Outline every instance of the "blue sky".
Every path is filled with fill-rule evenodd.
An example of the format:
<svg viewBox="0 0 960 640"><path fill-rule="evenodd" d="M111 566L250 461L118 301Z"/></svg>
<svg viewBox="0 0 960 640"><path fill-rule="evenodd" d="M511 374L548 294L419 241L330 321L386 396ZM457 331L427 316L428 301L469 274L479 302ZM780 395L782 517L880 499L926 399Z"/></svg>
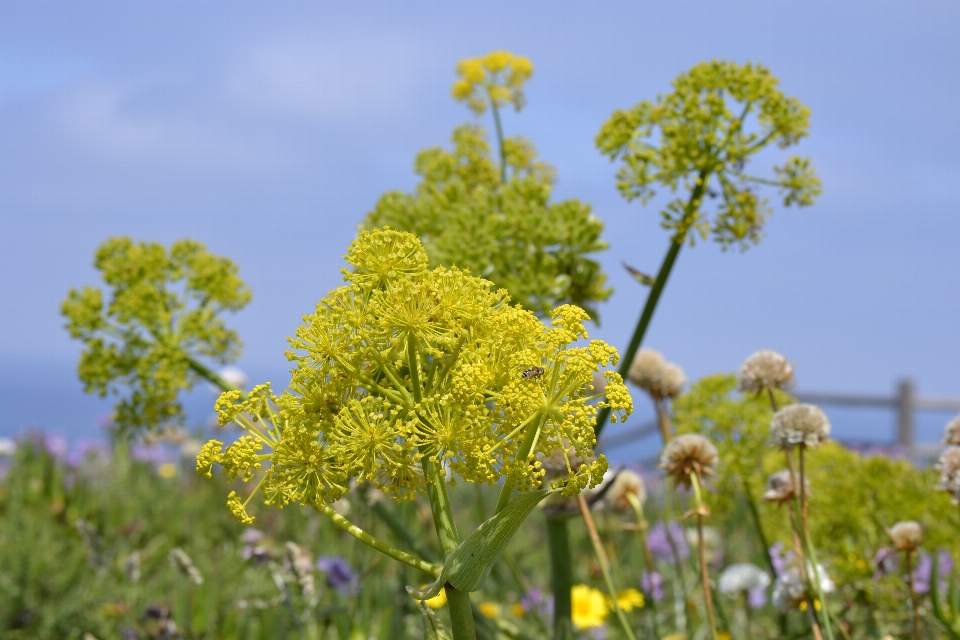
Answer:
<svg viewBox="0 0 960 640"><path fill-rule="evenodd" d="M232 320L247 344L240 366L255 380L286 381L285 339L321 296L338 284L342 257L359 221L384 191L413 188L412 158L423 147L446 143L452 127L473 117L448 97L456 61L501 48L528 56L536 64L525 111L504 120L508 132L525 134L559 173L555 197L584 199L605 222L611 248L601 257L618 292L602 309L604 324L592 334L624 346L641 307L644 293L619 268L620 260L654 271L667 247L655 205L626 204L614 189L615 167L595 151L593 137L611 112L668 90L670 79L699 61L715 58L764 63L781 79L781 88L812 108L811 134L796 151L813 159L825 191L813 209L775 209L762 245L743 254L706 243L684 249L646 342L696 376L733 369L755 348L775 348L797 363L798 389L889 393L902 376L914 378L921 394L960 396L960 153L960 4L953 2L403 2L375 3L0 2L0 400L3 436L34 423L76 437L94 434L109 405L83 396L73 370L79 350L63 330L57 307L70 287L95 283L91 259L98 242L115 234L165 242L191 236L237 261L255 301ZM871 416L848 424L848 437L883 438L892 432L893 416ZM924 436L931 441L949 415L925 417ZM200 391L191 401L199 421L212 398Z"/></svg>

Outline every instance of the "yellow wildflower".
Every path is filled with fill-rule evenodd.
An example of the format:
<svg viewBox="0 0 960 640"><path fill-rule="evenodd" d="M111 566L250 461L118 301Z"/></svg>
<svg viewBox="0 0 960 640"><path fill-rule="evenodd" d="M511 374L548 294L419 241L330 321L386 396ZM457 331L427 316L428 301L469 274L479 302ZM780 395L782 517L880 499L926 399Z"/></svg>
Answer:
<svg viewBox="0 0 960 640"><path fill-rule="evenodd" d="M488 618L495 618L499 616L501 610L498 604L490 602L483 602L478 605L478 609L482 615Z"/></svg>
<svg viewBox="0 0 960 640"><path fill-rule="evenodd" d="M526 610L522 604L518 603L514 603L511 607L511 611L515 616L520 617L525 616Z"/></svg>
<svg viewBox="0 0 960 640"><path fill-rule="evenodd" d="M280 507L290 504L333 503L342 496L351 480L368 484L400 501L428 491L421 463L435 462L452 471L448 479L493 484L506 476L520 492L539 488L543 474L538 460L562 447L565 470L551 483L569 496L600 483L608 465L603 456L594 456L594 427L599 408L611 407L614 422L632 413L632 401L622 379L607 370L604 392L593 392L593 374L617 362L617 351L599 340L575 346L586 337L584 310L569 304L554 309L549 327L530 312L509 304L506 294L487 281L457 269L427 269L426 253L416 236L387 229L362 232L345 257L354 270L344 271L345 284L327 295L290 340L289 358L296 363L288 392L277 398L268 384L256 386L244 401L238 392L225 392L215 404L222 424L233 421L247 433L224 450L220 441L210 441L198 455L197 471L208 476L213 465L220 464L226 477L246 481L262 476L251 496L262 490L265 502ZM239 498L230 499L230 509L242 522L252 522ZM578 457L591 462L572 466L568 460ZM523 376L530 368L541 372L536 376Z"/></svg>
<svg viewBox="0 0 960 640"><path fill-rule="evenodd" d="M446 605L447 599L445 590L441 589L438 595L432 598L426 600L425 602L430 608L437 609L441 608Z"/></svg>
<svg viewBox="0 0 960 640"><path fill-rule="evenodd" d="M157 470L158 474L161 478L167 479L171 479L177 475L177 467L173 464L168 462L160 465Z"/></svg>
<svg viewBox="0 0 960 640"><path fill-rule="evenodd" d="M604 626L609 610L604 594L596 589L582 584L573 586L571 593L572 599L572 622L577 629L586 629Z"/></svg>
<svg viewBox="0 0 960 640"><path fill-rule="evenodd" d="M641 608L645 606L645 602L643 594L636 589L631 588L622 590L617 593L617 604L621 610L629 612L636 608ZM607 595L607 602L611 609L613 608L611 598Z"/></svg>

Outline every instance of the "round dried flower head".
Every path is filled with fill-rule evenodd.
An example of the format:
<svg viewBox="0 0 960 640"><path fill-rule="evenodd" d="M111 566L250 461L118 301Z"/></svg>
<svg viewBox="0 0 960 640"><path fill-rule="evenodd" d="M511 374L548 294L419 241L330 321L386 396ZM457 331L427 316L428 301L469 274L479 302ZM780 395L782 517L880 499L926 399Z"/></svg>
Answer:
<svg viewBox="0 0 960 640"><path fill-rule="evenodd" d="M922 539L922 529L919 523L912 521L906 521L897 523L887 531L890 538L897 550L904 551L912 551L917 549L921 543Z"/></svg>
<svg viewBox="0 0 960 640"><path fill-rule="evenodd" d="M751 563L737 563L729 566L722 572L719 579L718 588L720 592L730 596L740 596L756 589L764 589L770 585L770 576L760 568Z"/></svg>
<svg viewBox="0 0 960 640"><path fill-rule="evenodd" d="M783 503L793 499L796 493L796 489L799 482L797 478L791 476L789 470L783 470L771 475L768 479L764 492L762 496L764 500L771 502ZM804 495L809 497L809 490L808 483L805 482Z"/></svg>
<svg viewBox="0 0 960 640"><path fill-rule="evenodd" d="M669 363L664 367L660 387L663 396L671 398L675 397L680 394L686 382L686 377L684 371L679 365L673 363Z"/></svg>
<svg viewBox="0 0 960 640"><path fill-rule="evenodd" d="M661 375L662 371L666 364L664 357L659 352L652 349L643 348L637 351L628 373L628 379L636 385L646 390L655 385Z"/></svg>
<svg viewBox="0 0 960 640"><path fill-rule="evenodd" d="M715 446L705 437L694 434L685 434L676 437L665 446L660 457L659 468L673 477L678 486L691 487L690 473L697 471L702 476L712 476L718 457L718 452Z"/></svg>
<svg viewBox="0 0 960 640"><path fill-rule="evenodd" d="M788 448L801 443L807 446L814 447L825 441L829 435L831 427L829 421L824 413L819 407L809 404L794 404L777 411L771 422L771 439L774 444L783 448Z"/></svg>
<svg viewBox="0 0 960 640"><path fill-rule="evenodd" d="M770 350L759 350L750 355L741 366L739 374L739 383L741 391L748 393L756 393L769 389L782 389L787 388L792 380L793 368L784 356L777 352Z"/></svg>
<svg viewBox="0 0 960 640"><path fill-rule="evenodd" d="M682 390L686 382L686 378L682 368L675 364L667 362L659 352L651 349L641 349L636 354L628 373L628 379L648 393L656 400L676 397Z"/></svg>
<svg viewBox="0 0 960 640"><path fill-rule="evenodd" d="M943 443L950 445L960 445L960 414L959 414L949 421L945 427L943 434Z"/></svg>
<svg viewBox="0 0 960 640"><path fill-rule="evenodd" d="M953 499L954 503L960 503L960 446L950 446L942 453L936 468L941 474L939 481L936 488L951 494Z"/></svg>
<svg viewBox="0 0 960 640"><path fill-rule="evenodd" d="M616 511L632 511L629 495L635 496L638 503L642 505L645 501L647 496L645 484L640 475L630 469L622 469L618 471L608 471L602 484L594 490L598 492L604 491L605 485L609 484L609 488L605 492L601 501L601 506Z"/></svg>

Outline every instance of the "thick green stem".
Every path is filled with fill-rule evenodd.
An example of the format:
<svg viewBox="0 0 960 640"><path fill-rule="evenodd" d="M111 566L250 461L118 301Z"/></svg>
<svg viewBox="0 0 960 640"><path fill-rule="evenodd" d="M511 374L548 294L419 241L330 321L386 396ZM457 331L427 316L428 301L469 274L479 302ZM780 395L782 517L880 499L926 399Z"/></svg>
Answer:
<svg viewBox="0 0 960 640"><path fill-rule="evenodd" d="M247 393L226 381L222 376L200 362L188 355L184 354L190 369L225 392L228 391L240 391L242 400L246 399Z"/></svg>
<svg viewBox="0 0 960 640"><path fill-rule="evenodd" d="M542 413L537 417L534 428L528 428L517 454L516 459L519 461L527 459L543 425L545 417ZM511 495L516 483L508 478L506 479L498 498L495 513L498 513L508 505L510 500Z"/></svg>
<svg viewBox="0 0 960 640"><path fill-rule="evenodd" d="M569 539L568 516L561 514L546 515L549 550L550 554L552 588L554 596L554 640L572 640L574 636L571 616L572 612L572 597L573 577Z"/></svg>
<svg viewBox="0 0 960 640"><path fill-rule="evenodd" d="M316 508L329 517L336 526L362 542L392 558L435 577L439 577L442 567L395 548L367 533L339 514L327 503L320 501L315 504Z"/></svg>
<svg viewBox="0 0 960 640"><path fill-rule="evenodd" d="M451 621L451 627L454 640L476 640L476 634L472 607L469 593L458 589L447 583L445 590Z"/></svg>
<svg viewBox="0 0 960 640"><path fill-rule="evenodd" d="M442 466L425 452L421 451L421 464L426 482L433 519L444 559L458 546L460 542L446 486L446 480ZM451 627L454 640L476 640L476 635L469 593L457 589L448 583L444 585L451 619ZM422 390L420 380L420 359L416 338L412 335L408 338L407 351L407 361L414 401L418 403L422 400Z"/></svg>
<svg viewBox="0 0 960 640"><path fill-rule="evenodd" d="M627 349L622 354L618 371L625 380L631 364L642 342L663 290L679 253L685 242L688 230L698 209L709 175L709 170L702 170L699 175L699 181L694 188L688 201L685 214L678 232L672 239L670 247L661 265ZM606 424L610 414L609 406L599 411L594 431L598 437Z"/></svg>
<svg viewBox="0 0 960 640"><path fill-rule="evenodd" d="M631 640L637 640L623 611L618 603L617 592L611 576L609 562L588 506L582 494L578 494L577 499L581 514L585 523L594 552L598 562L616 615L625 634Z"/></svg>

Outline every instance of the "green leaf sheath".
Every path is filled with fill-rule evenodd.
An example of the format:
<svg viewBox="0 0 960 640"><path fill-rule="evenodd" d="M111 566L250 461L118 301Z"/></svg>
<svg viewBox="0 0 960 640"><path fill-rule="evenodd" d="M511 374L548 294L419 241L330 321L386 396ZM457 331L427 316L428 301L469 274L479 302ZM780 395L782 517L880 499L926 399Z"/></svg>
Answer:
<svg viewBox="0 0 960 640"><path fill-rule="evenodd" d="M520 494L500 512L483 523L448 555L441 573L434 583L422 590L408 587L408 591L417 599L428 599L436 596L444 584L449 584L461 591L469 592L478 590L490 572L491 568L509 541L529 514L551 491L547 490L539 490Z"/></svg>

